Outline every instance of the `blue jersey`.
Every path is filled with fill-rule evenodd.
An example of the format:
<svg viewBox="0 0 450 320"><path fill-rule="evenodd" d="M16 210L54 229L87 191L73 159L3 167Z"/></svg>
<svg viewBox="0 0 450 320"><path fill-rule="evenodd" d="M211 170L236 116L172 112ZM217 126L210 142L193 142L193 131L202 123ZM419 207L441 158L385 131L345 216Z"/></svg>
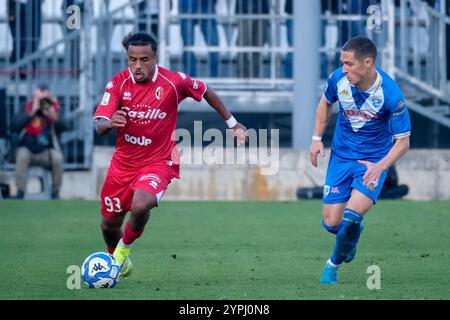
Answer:
<svg viewBox="0 0 450 320"><path fill-rule="evenodd" d="M377 78L373 86L366 91L359 91L355 86L350 84L343 72L341 67L329 76L324 92L324 96L330 105L339 101L339 111L334 134L332 149L339 157L349 159L357 159L373 161L378 161L384 157L393 146L393 137L410 136L411 129L409 113L400 89L394 80L379 68L377 68Z"/></svg>

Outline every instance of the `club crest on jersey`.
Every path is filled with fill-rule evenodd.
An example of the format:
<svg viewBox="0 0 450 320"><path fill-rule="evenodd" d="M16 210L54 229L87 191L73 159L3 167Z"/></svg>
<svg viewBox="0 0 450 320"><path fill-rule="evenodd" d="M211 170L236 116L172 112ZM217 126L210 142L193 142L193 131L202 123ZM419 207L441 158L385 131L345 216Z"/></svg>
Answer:
<svg viewBox="0 0 450 320"><path fill-rule="evenodd" d="M370 182L372 183L368 183L370 184L366 186L368 187L366 187L369 191L374 192L375 188L376 190L377 185L373 182Z"/></svg>
<svg viewBox="0 0 450 320"><path fill-rule="evenodd" d="M131 100L132 95L131 92L125 91L123 95L123 100Z"/></svg>
<svg viewBox="0 0 450 320"><path fill-rule="evenodd" d="M193 80L193 88L194 90L198 90L199 87L198 82L197 80Z"/></svg>
<svg viewBox="0 0 450 320"><path fill-rule="evenodd" d="M329 194L331 189L329 185L324 185L323 189L323 193L324 197L327 197Z"/></svg>
<svg viewBox="0 0 450 320"><path fill-rule="evenodd" d="M164 92L163 88L159 86L156 90L155 95L156 99L159 100L161 99L164 94Z"/></svg>
<svg viewBox="0 0 450 320"><path fill-rule="evenodd" d="M378 109L382 102L383 102L382 99L374 98L370 100L373 102L371 103L375 106L374 107Z"/></svg>

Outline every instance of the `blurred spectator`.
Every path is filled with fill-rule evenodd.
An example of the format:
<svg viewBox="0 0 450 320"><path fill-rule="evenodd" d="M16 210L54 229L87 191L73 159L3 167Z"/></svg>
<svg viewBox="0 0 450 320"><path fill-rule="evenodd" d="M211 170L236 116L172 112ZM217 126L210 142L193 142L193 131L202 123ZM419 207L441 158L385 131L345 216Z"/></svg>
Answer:
<svg viewBox="0 0 450 320"><path fill-rule="evenodd" d="M41 166L52 171L52 199L58 198L62 180L63 166L63 156L60 149L56 133L59 117L58 113L59 103L51 93L48 86L44 84L38 86L35 90L31 101L26 102L25 112L16 116L13 121L13 128L16 132L20 132L18 142L18 147L16 153L16 174L17 198L24 198L27 184L27 177L29 166L34 165Z"/></svg>
<svg viewBox="0 0 450 320"><path fill-rule="evenodd" d="M10 198L10 189L5 176L1 169L0 170L0 199Z"/></svg>
<svg viewBox="0 0 450 320"><path fill-rule="evenodd" d="M159 34L158 28L159 22L159 0L140 0L135 6L136 17L138 18L138 31L146 32L151 34L157 38L158 38Z"/></svg>
<svg viewBox="0 0 450 320"><path fill-rule="evenodd" d="M244 17L238 20L238 28L239 32L237 42L238 46L263 48L265 44L269 42L270 28L270 21L268 18L254 19ZM246 52L237 54L237 72L238 77L249 78L259 78L264 76L261 72L263 65L263 56L262 52ZM269 15L269 0L236 0L236 6L235 13L239 15Z"/></svg>
<svg viewBox="0 0 450 320"><path fill-rule="evenodd" d="M216 19L190 19L192 18L184 19L181 20L181 29L184 46L194 46L194 28L197 23L200 27L200 29L203 34L207 46L218 46L218 32ZM215 9L217 0L180 0L180 14L215 14ZM193 77L197 76L197 61L194 52L188 51L183 52L183 62L186 73ZM209 55L210 77L218 77L219 57L218 52L211 52Z"/></svg>
<svg viewBox="0 0 450 320"><path fill-rule="evenodd" d="M398 177L395 165L390 167L381 192L379 197L382 199L398 199L408 194L410 188L406 185L399 185Z"/></svg>
<svg viewBox="0 0 450 320"><path fill-rule="evenodd" d="M41 5L44 0L35 0L31 1L21 0L8 0L7 4L8 12L8 19L11 33L13 40L13 50L10 58L10 62L12 65L26 56L31 54L38 49L41 36L41 24L42 18ZM26 70L23 68L19 68L19 75L22 79L26 78ZM14 73L13 76L17 76Z"/></svg>

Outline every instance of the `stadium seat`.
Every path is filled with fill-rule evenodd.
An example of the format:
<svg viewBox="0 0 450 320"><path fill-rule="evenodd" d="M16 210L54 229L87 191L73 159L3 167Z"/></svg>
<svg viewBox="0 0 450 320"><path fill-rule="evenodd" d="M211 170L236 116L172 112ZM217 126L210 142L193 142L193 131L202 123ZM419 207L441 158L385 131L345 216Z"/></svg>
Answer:
<svg viewBox="0 0 450 320"><path fill-rule="evenodd" d="M336 21L329 21L329 22L325 27L325 43L324 47L327 55L329 59L333 59L335 55L338 44L338 27L336 23Z"/></svg>
<svg viewBox="0 0 450 320"><path fill-rule="evenodd" d="M121 10L117 11L114 15L115 19L116 18L135 19L135 14L134 10L132 6L126 4L131 3L127 0L113 0L115 1L110 1L109 10L111 12L112 12L124 6L126 6Z"/></svg>
<svg viewBox="0 0 450 320"><path fill-rule="evenodd" d="M32 166L34 167L30 167L28 174L29 187L25 195L25 199L34 200L42 200L51 199L52 186L51 173L49 170L44 169L40 167L36 167ZM33 180L37 180L40 185L40 192L30 192L30 187Z"/></svg>
<svg viewBox="0 0 450 320"><path fill-rule="evenodd" d="M43 21L53 20L54 23L55 19L62 19L61 21L63 21L63 12L64 13L62 5L63 5L63 0L47 0L43 2L41 6L42 16Z"/></svg>
<svg viewBox="0 0 450 320"><path fill-rule="evenodd" d="M228 16L229 14L229 8L227 4L227 0L217 0L215 10L215 12L222 16Z"/></svg>
<svg viewBox="0 0 450 320"><path fill-rule="evenodd" d="M0 33L2 36L0 42L0 59L7 59L9 58L11 54L13 49L12 36L10 30L9 25L5 23L0 23Z"/></svg>
<svg viewBox="0 0 450 320"><path fill-rule="evenodd" d="M12 51L12 36L9 27L8 23L7 10L7 0L0 0L0 33L2 36L0 42L0 59L10 58L9 57Z"/></svg>
<svg viewBox="0 0 450 320"><path fill-rule="evenodd" d="M229 51L229 47L226 35L224 26L221 24L217 24L218 37L219 47L219 54L221 59L227 59L230 55Z"/></svg>
<svg viewBox="0 0 450 320"><path fill-rule="evenodd" d="M173 23L169 25L169 35L168 44L167 48L170 54L170 57L177 60L181 59L183 51L183 41L181 33L181 28L179 24L177 23Z"/></svg>
<svg viewBox="0 0 450 320"><path fill-rule="evenodd" d="M237 42L239 34L239 30L237 26L234 26L232 30L230 42L230 48L235 49L237 48ZM232 51L230 55L230 59L234 61L236 60L237 56L237 51Z"/></svg>
<svg viewBox="0 0 450 320"><path fill-rule="evenodd" d="M285 59L287 56L289 48L288 35L287 28L286 24L281 24L279 28L279 49L281 50L280 55L282 59Z"/></svg>
<svg viewBox="0 0 450 320"><path fill-rule="evenodd" d="M229 48L228 40L226 34L224 21L220 17L229 17L229 8L226 0L217 0L215 11L218 15L217 23L217 27L219 47L219 55L221 59L228 59L230 55Z"/></svg>
<svg viewBox="0 0 450 320"><path fill-rule="evenodd" d="M179 22L171 22L169 26L168 25L169 33L167 45L167 48L171 59L179 60L182 58L183 50L183 41L182 37L181 28ZM172 0L172 6L170 12L170 17L178 17L179 13L179 5L178 0Z"/></svg>
<svg viewBox="0 0 450 320"><path fill-rule="evenodd" d="M130 32L132 32L134 28L134 26L135 25L127 23L129 24L122 24L114 26L113 35L112 33L111 42L111 48L112 52L117 53L123 53L123 49L122 42L123 37Z"/></svg>
<svg viewBox="0 0 450 320"><path fill-rule="evenodd" d="M92 4L93 12L93 17L94 19L99 17L105 8L104 7L104 1L93 1L93 6Z"/></svg>
<svg viewBox="0 0 450 320"><path fill-rule="evenodd" d="M43 23L41 27L41 38L39 48L40 51L52 45L59 40L63 39L63 34L61 26L57 23ZM64 54L64 44L62 43L56 47L56 54L60 55ZM53 49L46 53L46 55L54 55L55 50Z"/></svg>
<svg viewBox="0 0 450 320"><path fill-rule="evenodd" d="M205 40L203 33L201 30L200 26L197 24L194 25L194 46L196 51L194 53L198 60L206 60L208 57L208 47Z"/></svg>
<svg viewBox="0 0 450 320"><path fill-rule="evenodd" d="M430 38L429 34L430 30L430 18L427 11L427 4L421 1L411 1L410 3L412 14L418 21L417 25L412 25L409 34L409 41L410 49L413 54L413 56L417 54L420 60L426 60L429 56L430 42Z"/></svg>

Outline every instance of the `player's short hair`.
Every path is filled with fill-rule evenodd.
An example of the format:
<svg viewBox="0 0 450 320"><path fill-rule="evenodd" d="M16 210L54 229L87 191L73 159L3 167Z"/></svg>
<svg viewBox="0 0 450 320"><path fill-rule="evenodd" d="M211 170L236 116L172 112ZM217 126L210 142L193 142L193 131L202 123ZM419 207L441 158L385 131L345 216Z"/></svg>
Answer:
<svg viewBox="0 0 450 320"><path fill-rule="evenodd" d="M377 48L373 41L366 37L358 36L360 37L355 37L347 41L342 47L342 51L349 51L354 52L355 56L359 60L367 58L372 58L375 62L377 55Z"/></svg>
<svg viewBox="0 0 450 320"><path fill-rule="evenodd" d="M124 36L124 37L122 41L122 45L127 52L130 45L135 46L143 46L150 45L154 52L157 53L157 49L158 45L157 41L153 36L149 34L144 32L140 32L132 34L131 32Z"/></svg>

